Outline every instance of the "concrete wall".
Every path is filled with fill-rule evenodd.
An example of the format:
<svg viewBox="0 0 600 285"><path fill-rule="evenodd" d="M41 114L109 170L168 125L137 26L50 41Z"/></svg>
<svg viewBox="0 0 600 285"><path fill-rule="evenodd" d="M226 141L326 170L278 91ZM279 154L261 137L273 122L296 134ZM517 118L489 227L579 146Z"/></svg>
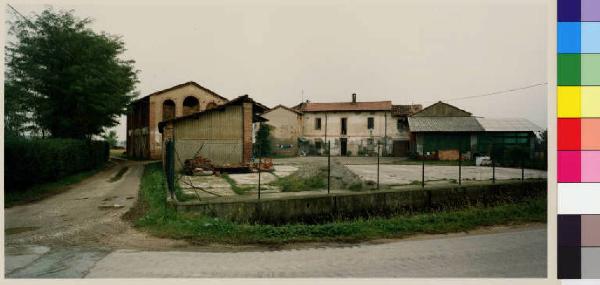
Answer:
<svg viewBox="0 0 600 285"><path fill-rule="evenodd" d="M265 123L272 127L271 128L272 149L274 153L283 154L296 155L298 152L298 139L302 134L302 115L298 113L282 107L277 107L261 116L269 120L269 121ZM292 146L289 148L284 148L281 146Z"/></svg>
<svg viewBox="0 0 600 285"><path fill-rule="evenodd" d="M392 153L393 140L409 140L409 130L399 131L397 127L397 118L391 116L391 111L376 111L372 112L366 111L356 112L306 112L303 116L303 137L312 144L319 140L325 142L325 131L327 123L327 142L331 142L332 155L341 155L341 145L340 138L347 138L348 144L348 150L353 155L358 155L359 150L375 151L377 142L381 140L383 153ZM341 118L347 118L347 135L341 135ZM369 117L374 117L374 129L368 129L367 121ZM315 118L321 118L321 130L315 129ZM373 144L369 145L369 139L373 139ZM327 122L325 114L327 113ZM383 139L387 136L387 140Z"/></svg>
<svg viewBox="0 0 600 285"><path fill-rule="evenodd" d="M167 100L172 100L175 104L175 114L177 118L184 115L183 101L190 96L197 98L199 102L199 111L205 110L207 106L212 103L218 105L225 103L225 100L205 90L190 84L156 95L150 96L149 109L149 148L151 159L161 159L161 153L162 139L158 129L158 123L163 120L163 103Z"/></svg>
<svg viewBox="0 0 600 285"><path fill-rule="evenodd" d="M457 185L427 186L424 190L417 187L413 189L339 193L329 195L325 194L310 194L300 197L288 197L284 199L265 198L258 200L254 197L243 197L241 201L213 200L209 202L179 202L171 200L170 204L182 212L192 212L239 222L255 222L277 224L299 222L312 223L344 218L366 217L376 215L385 215L401 213L413 213L463 208L473 205L493 205L499 203L509 203L516 202L529 197L547 197L547 180L529 180L522 183L518 181L505 181L492 184L461 186Z"/></svg>

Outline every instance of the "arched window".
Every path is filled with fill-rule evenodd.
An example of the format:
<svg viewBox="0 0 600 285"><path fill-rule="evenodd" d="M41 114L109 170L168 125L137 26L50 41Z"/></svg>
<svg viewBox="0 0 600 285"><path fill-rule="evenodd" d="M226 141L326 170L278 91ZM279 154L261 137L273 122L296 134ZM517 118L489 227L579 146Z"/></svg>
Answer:
<svg viewBox="0 0 600 285"><path fill-rule="evenodd" d="M163 102L162 111L162 121L170 119L175 118L176 112L176 108L175 103L171 100L166 100Z"/></svg>
<svg viewBox="0 0 600 285"><path fill-rule="evenodd" d="M214 108L218 106L217 105L215 102L211 102L206 105L206 110L209 110Z"/></svg>
<svg viewBox="0 0 600 285"><path fill-rule="evenodd" d="M189 114L194 113L199 111L199 101L197 98L190 96L189 96L185 98L183 102L183 114L184 116Z"/></svg>

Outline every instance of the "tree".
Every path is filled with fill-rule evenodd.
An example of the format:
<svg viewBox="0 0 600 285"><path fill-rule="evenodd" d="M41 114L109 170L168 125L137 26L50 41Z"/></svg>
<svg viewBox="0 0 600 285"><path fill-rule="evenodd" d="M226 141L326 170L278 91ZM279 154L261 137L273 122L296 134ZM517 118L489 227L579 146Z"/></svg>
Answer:
<svg viewBox="0 0 600 285"><path fill-rule="evenodd" d="M116 131L112 130L107 133L107 134L105 133L102 137L110 146L112 148L116 147L118 142L118 137Z"/></svg>
<svg viewBox="0 0 600 285"><path fill-rule="evenodd" d="M270 132L271 128L268 124L260 124L260 126L256 136L255 155L267 156L271 155L272 152Z"/></svg>
<svg viewBox="0 0 600 285"><path fill-rule="evenodd" d="M125 113L128 105L134 97L134 87L137 82L137 71L133 67L134 61L121 59L122 55L125 50L123 41L117 36L92 31L89 27L91 19L80 19L74 16L73 11L55 11L48 8L41 13L30 18L20 17L11 22L9 33L16 39L8 43L6 50L5 98L7 130L17 132L21 131L29 122L54 137L89 139L94 135L100 135L103 129L117 125L119 116Z"/></svg>

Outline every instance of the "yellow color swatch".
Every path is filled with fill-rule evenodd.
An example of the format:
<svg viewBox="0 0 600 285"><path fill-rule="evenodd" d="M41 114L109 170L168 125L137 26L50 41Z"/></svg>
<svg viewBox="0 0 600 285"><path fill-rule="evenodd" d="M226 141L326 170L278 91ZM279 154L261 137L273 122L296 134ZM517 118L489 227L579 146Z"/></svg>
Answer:
<svg viewBox="0 0 600 285"><path fill-rule="evenodd" d="M558 116L560 118L577 118L581 117L581 87L577 86L558 86L557 92L558 96L557 102Z"/></svg>
<svg viewBox="0 0 600 285"><path fill-rule="evenodd" d="M600 117L600 86L582 86L581 89L581 117Z"/></svg>

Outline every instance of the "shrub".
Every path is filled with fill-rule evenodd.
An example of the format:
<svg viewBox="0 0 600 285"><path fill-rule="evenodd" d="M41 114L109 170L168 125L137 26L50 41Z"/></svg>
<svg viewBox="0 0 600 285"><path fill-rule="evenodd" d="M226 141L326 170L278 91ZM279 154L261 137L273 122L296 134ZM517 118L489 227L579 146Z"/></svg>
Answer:
<svg viewBox="0 0 600 285"><path fill-rule="evenodd" d="M91 141L71 139L47 139L35 138L31 139L10 137L5 142L5 191L17 191L25 189L36 184L51 182L79 172L93 169L102 165L108 160L109 154L109 145L103 141Z"/></svg>

